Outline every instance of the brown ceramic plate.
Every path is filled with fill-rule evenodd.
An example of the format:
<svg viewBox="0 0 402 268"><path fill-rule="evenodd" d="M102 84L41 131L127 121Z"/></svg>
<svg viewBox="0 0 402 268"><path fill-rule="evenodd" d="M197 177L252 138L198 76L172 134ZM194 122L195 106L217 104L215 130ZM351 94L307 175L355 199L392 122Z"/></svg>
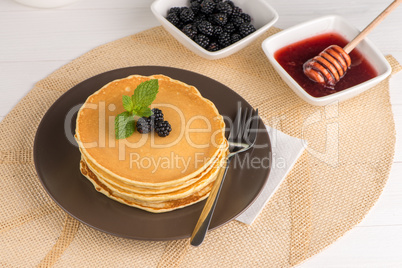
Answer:
<svg viewBox="0 0 402 268"><path fill-rule="evenodd" d="M58 99L50 108L43 118L38 128L34 143L34 159L37 172L43 186L56 203L74 218L98 230L121 237L145 240L167 240L185 238L190 236L205 203L204 201L185 208L165 213L155 214L124 205L108 198L95 190L92 184L81 174L79 169L80 153L76 143L70 142L73 133L65 132L70 127L74 131L77 107L85 102L88 96L112 80L126 77L133 74L147 75L162 74L197 87L203 96L213 101L222 115L234 118L239 104L248 108L252 108L241 96L222 84L205 76L185 70L167 67L155 66L138 66L109 71L95 76L84 81L72 88ZM251 205L261 191L267 181L270 168L239 166L233 167L234 159L228 172L211 224L210 229L216 228L230 221ZM271 161L271 151L270 140L262 121L260 119L260 130L256 143L260 148L255 148L250 151L239 156L239 163L247 157L255 159L266 159L265 164ZM71 119L65 123L65 118Z"/></svg>

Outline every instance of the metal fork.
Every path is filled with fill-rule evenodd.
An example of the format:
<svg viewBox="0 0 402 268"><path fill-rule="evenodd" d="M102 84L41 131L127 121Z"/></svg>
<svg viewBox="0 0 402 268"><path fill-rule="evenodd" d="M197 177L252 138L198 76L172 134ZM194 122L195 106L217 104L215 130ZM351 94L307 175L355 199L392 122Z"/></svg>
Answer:
<svg viewBox="0 0 402 268"><path fill-rule="evenodd" d="M253 115L253 110L247 111L247 108L243 114L241 106L239 108L235 120L230 129L230 133L228 138L229 146L229 154L226 156L225 163L221 168L210 194L203 209L191 237L190 244L194 246L199 246L203 241L209 226L223 184L231 159L237 154L245 151L254 146L256 140L259 120L258 113L258 108Z"/></svg>

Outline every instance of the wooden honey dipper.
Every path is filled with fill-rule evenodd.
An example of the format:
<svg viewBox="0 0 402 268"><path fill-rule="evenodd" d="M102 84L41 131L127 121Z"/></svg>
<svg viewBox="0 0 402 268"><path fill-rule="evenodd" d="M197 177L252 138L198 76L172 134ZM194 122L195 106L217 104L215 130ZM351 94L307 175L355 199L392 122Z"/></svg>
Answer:
<svg viewBox="0 0 402 268"><path fill-rule="evenodd" d="M351 60L349 53L357 46L359 42L365 38L368 33L372 30L394 10L402 1L402 0L395 0L361 32L349 43L343 48L336 45L331 45L323 51L317 56L304 63L303 68L304 73L308 78L325 86L333 89L335 85L346 73L351 64Z"/></svg>

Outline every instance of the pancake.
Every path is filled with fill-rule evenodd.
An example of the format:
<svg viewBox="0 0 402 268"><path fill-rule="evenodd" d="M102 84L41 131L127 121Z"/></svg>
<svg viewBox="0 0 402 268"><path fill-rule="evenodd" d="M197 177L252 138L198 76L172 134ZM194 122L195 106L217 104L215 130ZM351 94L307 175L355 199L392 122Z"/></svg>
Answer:
<svg viewBox="0 0 402 268"><path fill-rule="evenodd" d="M122 197L128 198L132 198L138 201L156 202L181 199L189 196L194 193L199 191L214 180L219 170L220 165L226 154L222 153L216 161L207 170L196 177L196 181L182 188L171 191L161 193L153 192L147 194L134 192L130 189L126 189L116 185L114 185L103 179L94 169L88 162L85 158L82 158L82 161L84 161L90 171L96 175L100 183L104 185L109 189L115 193L117 193Z"/></svg>
<svg viewBox="0 0 402 268"><path fill-rule="evenodd" d="M144 76L133 75L128 77L112 81L90 96L78 112L75 137L81 153L80 169L82 174L92 183L96 190L121 203L155 213L165 212L191 205L204 199L208 196L219 170L221 162L227 155L228 143L224 135L225 131L225 123L214 104L210 100L204 98L196 88L163 75ZM116 116L124 111L122 100L123 95L132 95L136 87L141 83L152 79L158 79L159 91L151 107L162 109L165 119L170 123L172 130L167 137L160 137L153 132L145 134L136 133L125 139L115 139L114 121Z"/></svg>
<svg viewBox="0 0 402 268"><path fill-rule="evenodd" d="M225 125L222 117L212 102L202 97L196 88L162 75L157 75L149 77L134 75L129 77L111 82L89 97L81 108L77 117L76 138L82 152L94 165L122 181L140 187L165 187L178 185L196 176L212 163L222 148L226 146L224 134ZM141 83L150 79L159 79L159 92L152 106L162 109L166 119L170 123L173 129L169 136L162 138L154 134L144 135L137 132L125 139L116 140L114 136L114 117L124 111L122 103L122 95L132 95L135 88ZM172 164L172 167L156 169L154 164L162 159L166 159L165 165Z"/></svg>
<svg viewBox="0 0 402 268"><path fill-rule="evenodd" d="M87 164L89 169L97 176L99 180L110 188L120 189L122 191L128 192L132 194L140 194L145 195L150 194L154 195L174 192L187 187L194 187L194 183L200 183L203 178L204 180L206 175L210 173L211 169L217 169L217 166L221 163L223 159L226 154L226 150L222 150L212 164L207 167L203 172L181 184L177 186L171 187L166 187L157 189L138 187L131 185L125 183L113 177L109 174L98 168L89 160L82 154L82 160Z"/></svg>
<svg viewBox="0 0 402 268"><path fill-rule="evenodd" d="M201 191L197 192L190 196L184 199L170 201L147 205L138 203L138 202L120 197L116 195L109 189L99 181L95 174L90 171L84 161L80 161L80 168L81 172L94 186L97 191L102 193L112 199L119 202L129 206L135 207L140 209L154 213L159 213L168 212L177 209L185 207L199 202L203 200L208 197L213 185L213 182L206 186Z"/></svg>

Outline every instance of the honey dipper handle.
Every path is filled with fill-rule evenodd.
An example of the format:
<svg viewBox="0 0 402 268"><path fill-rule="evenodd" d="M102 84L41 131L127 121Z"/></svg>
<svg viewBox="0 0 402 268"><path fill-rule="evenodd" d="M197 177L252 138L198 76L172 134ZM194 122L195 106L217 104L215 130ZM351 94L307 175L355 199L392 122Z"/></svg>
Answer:
<svg viewBox="0 0 402 268"><path fill-rule="evenodd" d="M395 0L380 14L362 31L349 43L343 48L345 52L349 54L358 44L361 40L365 38L368 33L369 33L393 11L402 1L402 0Z"/></svg>

